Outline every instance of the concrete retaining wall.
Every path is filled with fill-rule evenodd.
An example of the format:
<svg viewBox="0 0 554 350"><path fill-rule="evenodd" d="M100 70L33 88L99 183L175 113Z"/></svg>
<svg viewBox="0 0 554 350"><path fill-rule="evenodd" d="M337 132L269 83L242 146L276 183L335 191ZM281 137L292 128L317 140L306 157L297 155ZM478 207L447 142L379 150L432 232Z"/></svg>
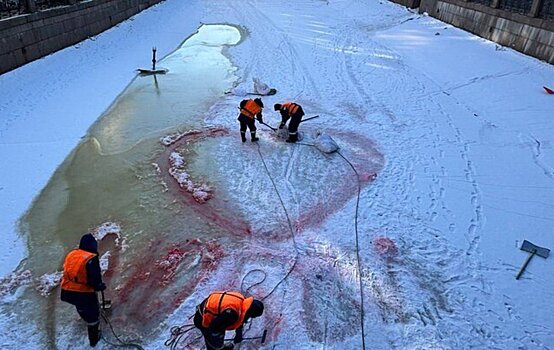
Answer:
<svg viewBox="0 0 554 350"><path fill-rule="evenodd" d="M420 13L426 12L430 15L440 20L473 33L479 36L548 62L554 65L554 20L550 20L511 12L477 3L460 0L421 0ZM538 15L538 9L535 0L531 11ZM493 6L498 6L498 1L493 1Z"/></svg>
<svg viewBox="0 0 554 350"><path fill-rule="evenodd" d="M16 17L0 20L0 74L8 71L64 48L75 44L87 38L98 34L162 0L91 0L67 6L32 13Z"/></svg>

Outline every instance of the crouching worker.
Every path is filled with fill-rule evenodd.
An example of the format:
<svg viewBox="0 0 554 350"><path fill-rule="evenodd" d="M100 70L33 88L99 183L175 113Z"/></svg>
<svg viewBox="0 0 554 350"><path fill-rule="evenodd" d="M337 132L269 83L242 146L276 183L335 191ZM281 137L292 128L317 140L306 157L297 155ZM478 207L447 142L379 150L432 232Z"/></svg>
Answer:
<svg viewBox="0 0 554 350"><path fill-rule="evenodd" d="M88 334L90 345L94 347L98 342L100 338L99 325L99 315L100 307L96 292L105 290L106 287L102 280L101 272L99 263L97 242L93 235L89 233L82 236L80 241L79 248L71 251L65 258L63 275L61 283L61 300L75 306L77 311L80 316L88 325Z"/></svg>
<svg viewBox="0 0 554 350"><path fill-rule="evenodd" d="M283 129L289 119L290 121L288 128L289 136L286 142L293 143L298 141L298 127L301 122L304 115L304 111L300 105L292 102L287 102L280 104L274 104L274 110L280 112L282 119L278 129Z"/></svg>
<svg viewBox="0 0 554 350"><path fill-rule="evenodd" d="M194 324L203 334L206 344L207 350L230 350L234 348L234 344L240 343L243 339L242 335L243 329L243 325L251 318L255 318L261 316L264 310L264 306L262 302L251 297L244 297L240 292L212 292L204 301L197 306L194 318ZM224 344L225 330L235 330L235 335L233 343Z"/></svg>
<svg viewBox="0 0 554 350"><path fill-rule="evenodd" d="M246 132L247 126L250 131L251 135L251 141L255 142L259 140L256 136L255 117L260 123L264 123L263 122L262 110L264 106L262 100L259 98L254 99L242 100L240 104L240 113L238 119L240 123L240 127L241 137L242 142L246 142Z"/></svg>

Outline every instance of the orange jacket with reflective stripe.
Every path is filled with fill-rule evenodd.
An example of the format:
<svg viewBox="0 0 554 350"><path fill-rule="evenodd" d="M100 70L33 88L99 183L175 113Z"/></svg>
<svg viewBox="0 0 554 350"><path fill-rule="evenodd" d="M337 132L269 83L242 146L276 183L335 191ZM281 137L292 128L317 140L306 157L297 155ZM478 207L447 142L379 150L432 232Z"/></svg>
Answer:
<svg viewBox="0 0 554 350"><path fill-rule="evenodd" d="M66 256L64 263L64 270L61 284L61 288L68 291L85 292L94 292L94 288L87 284L87 276L86 265L88 261L98 255L81 249L75 249Z"/></svg>
<svg viewBox="0 0 554 350"><path fill-rule="evenodd" d="M291 116L298 111L299 105L295 103L291 102L286 102L284 103L283 103L281 108L286 110L288 112L289 116Z"/></svg>
<svg viewBox="0 0 554 350"><path fill-rule="evenodd" d="M247 100L244 106L240 110L241 114L243 114L250 118L254 119L256 115L262 111L262 109L254 100L250 99L248 100Z"/></svg>
<svg viewBox="0 0 554 350"><path fill-rule="evenodd" d="M224 292L218 291L210 294L205 303L202 312L202 326L208 329L212 321L215 318L222 312L227 309L230 309L236 312L239 316L236 322L225 329L228 330L234 330L238 328L243 324L246 312L249 309L253 302L253 297L244 297L240 292Z"/></svg>

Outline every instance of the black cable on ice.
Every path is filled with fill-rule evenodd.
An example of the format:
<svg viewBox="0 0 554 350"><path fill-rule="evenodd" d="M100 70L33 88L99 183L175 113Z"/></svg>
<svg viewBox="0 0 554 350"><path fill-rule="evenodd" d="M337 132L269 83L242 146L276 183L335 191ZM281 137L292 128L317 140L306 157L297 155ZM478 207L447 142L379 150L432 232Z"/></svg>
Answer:
<svg viewBox="0 0 554 350"><path fill-rule="evenodd" d="M360 199L361 187L359 175L356 169L352 163L339 151L336 152L349 164L353 171L356 176L357 184L357 196L355 214L355 227L356 247L356 251L359 283L361 304L360 302L361 321L362 345L362 349L366 350L365 343L364 318L365 318L364 305L363 283L362 279L361 258L360 260L359 245L358 222L359 203Z"/></svg>
<svg viewBox="0 0 554 350"><path fill-rule="evenodd" d="M277 186L265 161L263 154L262 154L260 145L258 142L257 146L257 150L269 178L272 184L277 195L286 217L292 240L295 253L294 261L288 272L285 275L272 289L268 294L261 299L262 301L266 299L273 294L278 287L287 279L295 268L298 261L299 251L296 241L295 232L289 215L283 200L278 190ZM245 277L250 273L249 271ZM252 287L250 287L246 290L248 290ZM244 276L243 279L244 282Z"/></svg>
<svg viewBox="0 0 554 350"><path fill-rule="evenodd" d="M135 348L139 350L144 350L144 348L140 345L131 341L124 341L119 337L115 331L113 326L109 319L104 310L101 310L101 314L102 318L109 327L118 344L113 343L109 341L103 336L102 337L103 340L108 344L114 347L119 348L126 347Z"/></svg>

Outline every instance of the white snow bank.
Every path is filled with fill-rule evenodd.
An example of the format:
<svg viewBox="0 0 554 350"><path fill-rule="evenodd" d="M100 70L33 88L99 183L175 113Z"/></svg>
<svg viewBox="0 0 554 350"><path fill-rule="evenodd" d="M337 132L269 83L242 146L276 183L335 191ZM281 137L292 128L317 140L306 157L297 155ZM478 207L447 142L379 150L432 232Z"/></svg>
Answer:
<svg viewBox="0 0 554 350"><path fill-rule="evenodd" d="M204 184L199 184L192 181L190 175L185 169L186 163L184 157L179 153L174 151L170 155L169 159L170 167L168 171L173 178L177 181L180 187L184 189L188 192L192 194L193 198L199 203L204 203L209 200L212 196L212 189L208 185Z"/></svg>
<svg viewBox="0 0 554 350"><path fill-rule="evenodd" d="M19 287L27 285L32 281L32 275L30 270L19 271L13 272L2 278L0 278L0 301L8 301L8 296L14 294Z"/></svg>
<svg viewBox="0 0 554 350"><path fill-rule="evenodd" d="M164 146L169 146L173 144L182 138L182 137L201 133L201 131L197 130L187 130L189 131L167 135L161 138L160 141Z"/></svg>
<svg viewBox="0 0 554 350"><path fill-rule="evenodd" d="M264 96L273 95L276 93L276 89L268 87L270 86L263 82L258 78L254 77L252 80L253 85L249 88L245 83L239 85L229 92L225 93L243 97L249 95L260 95Z"/></svg>
<svg viewBox="0 0 554 350"><path fill-rule="evenodd" d="M113 234L117 236L116 243L118 242L120 237L121 237L121 228L119 224L112 222L106 222L92 230L91 234L95 237L97 241L100 241L110 234Z"/></svg>
<svg viewBox="0 0 554 350"><path fill-rule="evenodd" d="M60 284L63 274L62 270L57 272L41 275L37 280L36 290L43 296L47 296Z"/></svg>

